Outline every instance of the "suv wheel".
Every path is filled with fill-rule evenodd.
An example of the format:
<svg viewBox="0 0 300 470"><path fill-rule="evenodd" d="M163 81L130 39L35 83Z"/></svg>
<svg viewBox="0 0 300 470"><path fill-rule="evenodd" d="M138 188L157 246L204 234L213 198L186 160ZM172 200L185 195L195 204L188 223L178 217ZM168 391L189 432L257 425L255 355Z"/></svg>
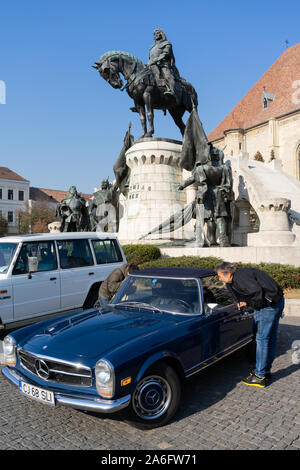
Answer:
<svg viewBox="0 0 300 470"><path fill-rule="evenodd" d="M166 364L158 364L147 371L137 385L135 389L132 397L130 413L130 421L137 427L141 429L149 429L165 425L173 417L177 410L180 402L181 390L181 386L179 378L173 368Z"/></svg>
<svg viewBox="0 0 300 470"><path fill-rule="evenodd" d="M96 288L92 288L89 293L84 303L83 308L85 309L92 308L96 308L98 305L99 296L98 292L99 288L98 287Z"/></svg>

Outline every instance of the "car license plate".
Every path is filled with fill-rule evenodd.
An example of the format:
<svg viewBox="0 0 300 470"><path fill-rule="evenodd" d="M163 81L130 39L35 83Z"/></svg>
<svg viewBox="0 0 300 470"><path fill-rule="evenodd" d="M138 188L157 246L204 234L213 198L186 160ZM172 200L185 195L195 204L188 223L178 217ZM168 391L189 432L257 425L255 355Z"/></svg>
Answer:
<svg viewBox="0 0 300 470"><path fill-rule="evenodd" d="M20 381L19 384L19 389L21 393L33 399L51 406L55 406L55 404L54 393L50 391L37 387L34 385L29 384L22 381Z"/></svg>

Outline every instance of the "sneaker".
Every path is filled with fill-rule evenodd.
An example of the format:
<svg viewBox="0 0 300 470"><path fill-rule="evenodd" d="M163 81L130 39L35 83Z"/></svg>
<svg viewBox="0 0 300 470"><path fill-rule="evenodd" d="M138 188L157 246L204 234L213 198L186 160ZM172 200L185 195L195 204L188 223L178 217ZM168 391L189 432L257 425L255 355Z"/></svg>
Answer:
<svg viewBox="0 0 300 470"><path fill-rule="evenodd" d="M270 382L272 380L272 376L271 372L266 372L265 374L265 378L267 382ZM251 370L250 375L255 375L255 373L256 372L252 371Z"/></svg>
<svg viewBox="0 0 300 470"><path fill-rule="evenodd" d="M243 379L243 383L250 386L254 386L258 387L263 388L267 385L267 382L265 377L261 378L257 377L254 373L252 374L250 374L247 378Z"/></svg>

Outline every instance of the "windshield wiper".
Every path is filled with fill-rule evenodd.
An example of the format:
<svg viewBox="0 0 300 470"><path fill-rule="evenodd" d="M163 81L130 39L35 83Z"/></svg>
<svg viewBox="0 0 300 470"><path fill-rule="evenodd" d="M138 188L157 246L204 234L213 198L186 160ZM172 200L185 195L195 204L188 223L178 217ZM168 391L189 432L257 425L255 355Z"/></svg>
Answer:
<svg viewBox="0 0 300 470"><path fill-rule="evenodd" d="M135 307L149 309L155 311L159 311L161 314L162 312L159 308L147 303L140 302L136 301L130 301L128 302L122 302L114 304L111 304L111 305L119 307L127 307L125 306L131 307Z"/></svg>

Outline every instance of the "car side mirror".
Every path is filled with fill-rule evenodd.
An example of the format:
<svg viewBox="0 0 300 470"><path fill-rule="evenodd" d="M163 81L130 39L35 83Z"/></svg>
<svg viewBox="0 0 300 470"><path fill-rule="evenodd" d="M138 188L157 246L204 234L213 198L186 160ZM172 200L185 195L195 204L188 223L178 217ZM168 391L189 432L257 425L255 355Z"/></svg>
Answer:
<svg viewBox="0 0 300 470"><path fill-rule="evenodd" d="M32 274L30 273L38 271L38 258L36 257L28 257L28 279L30 279L32 278Z"/></svg>
<svg viewBox="0 0 300 470"><path fill-rule="evenodd" d="M207 306L209 310L208 313L212 313L213 309L219 305L216 303L208 303Z"/></svg>

